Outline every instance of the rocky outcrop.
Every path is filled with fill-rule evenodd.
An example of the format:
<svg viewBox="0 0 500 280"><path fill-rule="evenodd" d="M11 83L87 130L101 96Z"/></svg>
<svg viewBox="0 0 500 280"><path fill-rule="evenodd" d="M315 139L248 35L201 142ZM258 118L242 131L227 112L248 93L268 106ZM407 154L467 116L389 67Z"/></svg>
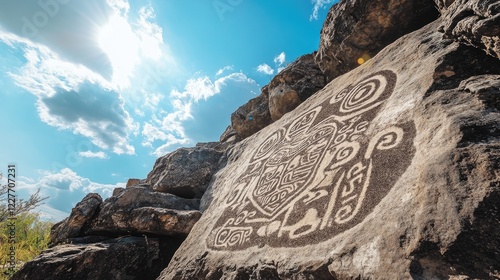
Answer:
<svg viewBox="0 0 500 280"><path fill-rule="evenodd" d="M155 279L171 257L172 251L168 244L161 242L158 238L135 237L127 237L125 238L111 239L91 244L70 244L59 246L45 251L32 261L23 266L11 279L15 280L48 279L71 279L75 280L94 279L106 279L115 280L131 279L144 280Z"/></svg>
<svg viewBox="0 0 500 280"><path fill-rule="evenodd" d="M234 146L225 167L218 172L210 186L212 201L159 279L467 279L484 279L500 277L500 218L500 61L477 49L443 38L438 21L403 37L385 48L367 63L336 79L282 118Z"/></svg>
<svg viewBox="0 0 500 280"><path fill-rule="evenodd" d="M301 102L304 101L312 95L323 88L327 84L326 77L316 63L314 59L316 52L301 56L294 62L289 65L272 79L268 86L270 92L271 92L281 85L285 85L296 91Z"/></svg>
<svg viewBox="0 0 500 280"><path fill-rule="evenodd" d="M328 82L365 62L375 55L386 46L402 36L413 31L438 18L439 14L432 0L417 1L413 0L353 0L349 1L341 1L330 9L322 29L320 45L316 57L316 61L322 71L326 74Z"/></svg>
<svg viewBox="0 0 500 280"><path fill-rule="evenodd" d="M264 87L260 95L250 100L245 104L239 107L235 112L231 114L231 128L227 128L234 130L238 139L244 139L255 133L270 124L272 121L269 109L269 95L267 87Z"/></svg>
<svg viewBox="0 0 500 280"><path fill-rule="evenodd" d="M301 102L298 94L296 91L286 84L281 84L273 89L269 94L269 109L272 121L275 121L279 119L286 113L291 111L297 107Z"/></svg>
<svg viewBox="0 0 500 280"><path fill-rule="evenodd" d="M146 183L151 185L154 191L167 193L186 198L199 198L203 195L212 176L219 169L219 161L228 145L217 143L199 143L196 147L190 148L181 148L175 151L157 159L152 171L147 175Z"/></svg>
<svg viewBox="0 0 500 280"><path fill-rule="evenodd" d="M221 137L222 143L205 143L192 148L183 148L159 159L146 180L130 180L126 188L118 188L104 202L94 195L88 196L72 210L71 216L52 228L53 245L63 243L46 251L16 274L13 279L155 279L245 279L500 279L500 93L500 63L498 52L498 1L431 0L343 0L330 10L321 34L321 45L317 54L303 56L276 76L257 98L240 107L231 117L231 125ZM440 10L442 17L431 23Z"/></svg>
<svg viewBox="0 0 500 280"><path fill-rule="evenodd" d="M482 49L488 54L500 59L500 2L497 0L456 0L451 4L447 5L447 9L443 7L443 23L442 28L447 37L462 43Z"/></svg>
<svg viewBox="0 0 500 280"><path fill-rule="evenodd" d="M326 78L314 61L314 53L299 57L296 61L289 65L272 79L268 86L269 96L269 109L272 121L276 121L284 114L291 111L306 99L326 85Z"/></svg>
<svg viewBox="0 0 500 280"><path fill-rule="evenodd" d="M58 244L64 242L68 239L80 236L87 222L93 218L95 214L99 212L99 208L102 202L102 199L100 195L95 193L87 194L73 209L69 217L58 223L54 225L51 229L50 239L51 239L50 243L53 245Z"/></svg>
<svg viewBox="0 0 500 280"><path fill-rule="evenodd" d="M171 194L155 192L146 186L137 186L128 188L117 196L109 198L102 204L100 212L92 221L89 227L85 232L85 235L94 235L103 234L117 236L124 234L144 234L149 233L167 236L186 236L201 215L199 211L199 199L185 199Z"/></svg>

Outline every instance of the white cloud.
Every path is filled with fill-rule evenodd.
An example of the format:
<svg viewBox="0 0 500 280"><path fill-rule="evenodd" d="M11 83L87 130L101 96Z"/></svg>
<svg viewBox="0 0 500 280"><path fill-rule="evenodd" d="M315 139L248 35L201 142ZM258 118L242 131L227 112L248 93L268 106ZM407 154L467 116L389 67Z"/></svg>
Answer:
<svg viewBox="0 0 500 280"><path fill-rule="evenodd" d="M219 93L220 89L214 84L208 76L199 78L193 79L188 80L183 92L178 92L180 91L175 90L171 92L171 97L177 98L188 99L197 102L201 99L205 100L214 95Z"/></svg>
<svg viewBox="0 0 500 280"><path fill-rule="evenodd" d="M42 207L38 209L42 214L43 217L48 217L59 220L69 215L71 208L75 206L87 193L99 193L104 199L112 195L113 190L118 187L125 187L125 183L109 184L101 184L80 176L75 172L67 167L57 172L41 171L41 177L35 180L30 178L22 177L18 178L18 197L27 197L40 188L40 194L44 197L49 195L49 198Z"/></svg>
<svg viewBox="0 0 500 280"><path fill-rule="evenodd" d="M262 64L257 67L257 71L261 73L263 73L267 75L271 75L274 74L274 69L272 69L269 65L264 63L265 64Z"/></svg>
<svg viewBox="0 0 500 280"><path fill-rule="evenodd" d="M89 83L83 83L75 90L68 91L60 89L56 89L56 93L49 97L39 97L36 104L41 120L46 123L57 128L72 131L76 134L84 136L90 139L92 143L102 149L111 150L117 154L135 154L135 149L129 142L129 135L137 131L139 127L124 108L124 103L120 96L116 92L102 89L97 85Z"/></svg>
<svg viewBox="0 0 500 280"><path fill-rule="evenodd" d="M82 157L88 158L92 158L107 159L108 157L103 151L95 152L90 151L86 151L84 152L79 152L79 155Z"/></svg>
<svg viewBox="0 0 500 280"><path fill-rule="evenodd" d="M285 69L287 68L285 67L280 67L277 69L277 73L279 73Z"/></svg>
<svg viewBox="0 0 500 280"><path fill-rule="evenodd" d="M127 15L130 9L130 5L128 1L129 0L106 0L106 2L114 11L124 15Z"/></svg>
<svg viewBox="0 0 500 280"><path fill-rule="evenodd" d="M193 142L187 135L184 127L184 123L189 120L193 119L193 114L192 110L193 104L206 100L213 96L220 94L229 81L245 84L256 84L256 82L242 73L233 73L219 78L214 81L207 76L191 79L187 81L183 91L172 90L170 94L171 100L171 104L173 108L172 112L161 112L157 115L154 115L151 121L143 124L142 134L145 139L142 144L143 146L150 147L155 149L152 154L156 156L162 156L167 153L172 151L172 147L176 145L185 145ZM162 142L161 146L155 148L154 143L158 141Z"/></svg>
<svg viewBox="0 0 500 280"><path fill-rule="evenodd" d="M59 55L63 60L86 67L106 78L110 78L112 71L109 60L104 52L98 46L95 35L106 22L113 10L104 0L88 0L86 1L26 1L22 3L18 1L0 1L0 25L5 31L29 40L37 44L44 45Z"/></svg>
<svg viewBox="0 0 500 280"><path fill-rule="evenodd" d="M334 2L336 2L336 0L312 0L311 2L314 4L313 11L311 15L310 16L310 21L314 20L318 20L318 14L320 9L326 8L330 4Z"/></svg>
<svg viewBox="0 0 500 280"><path fill-rule="evenodd" d="M286 59L286 55L285 52L280 53L278 56L277 55L274 59L274 63L278 65L276 66L282 66Z"/></svg>
<svg viewBox="0 0 500 280"><path fill-rule="evenodd" d="M129 142L129 135L139 133L139 124L135 122L125 108L125 102L144 105L135 109L136 116L146 117L143 108L150 108L153 112L162 98L160 94L143 94L143 84L155 86L172 72L163 71L176 63L169 53L168 46L164 44L162 36L163 31L155 22L154 10L149 6L140 8L136 19L129 16L130 5L127 0L100 0L105 10L101 15L98 25L84 24L97 15L93 14L86 19L76 22L60 7L59 25L52 25L41 31L40 36L46 33L64 35L53 30L60 26L82 25L80 29L74 29L75 33L93 33L92 38L86 38L97 49L109 59L99 59L111 65L113 70L112 79L108 80L101 68L95 66L91 60L86 64L78 49L64 48L80 41L76 40L56 38L49 43L24 37L20 34L3 30L15 30L11 28L0 28L0 40L12 48L24 51L26 62L21 68L8 73L17 85L37 96L36 107L42 121L59 129L68 130L88 138L98 147L119 154L135 154L135 149ZM3 18L0 22L2 27L16 21ZM135 89L127 89L133 76ZM17 8L18 5L2 3L0 9L5 5ZM129 92L141 94L129 97ZM87 45L79 45L79 49L85 47L90 51ZM100 32L102 40L95 39ZM73 59L67 59L68 52ZM86 32L76 32L83 28ZM147 88L148 93L153 89Z"/></svg>
<svg viewBox="0 0 500 280"><path fill-rule="evenodd" d="M222 68L217 71L216 76L220 76L221 75L226 71L230 71L234 70L234 66L226 66Z"/></svg>
<svg viewBox="0 0 500 280"><path fill-rule="evenodd" d="M83 66L64 61L56 54L46 47L38 45L14 35L0 32L0 40L9 42L9 44L23 50L26 62L21 68L14 73L10 72L8 74L17 85L36 96L36 107L41 120L51 126L85 136L91 140L93 144L103 149L109 149L118 154L135 154L134 147L129 144L129 134L138 131L138 126L124 108L124 102L120 94L113 90L111 85L100 76Z"/></svg>

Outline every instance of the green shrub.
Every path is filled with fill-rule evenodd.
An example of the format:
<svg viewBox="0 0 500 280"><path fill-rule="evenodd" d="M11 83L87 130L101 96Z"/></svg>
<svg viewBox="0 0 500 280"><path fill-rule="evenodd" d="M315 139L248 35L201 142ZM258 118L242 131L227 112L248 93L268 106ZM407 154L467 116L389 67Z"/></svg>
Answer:
<svg viewBox="0 0 500 280"><path fill-rule="evenodd" d="M11 255L15 255L16 265L16 270L20 268L24 263L29 261L37 256L48 247L50 230L52 223L43 221L41 221L37 213L25 212L15 216L14 220L8 219L0 222L0 263L2 266L2 272L0 276L0 279L9 279L9 271ZM11 237L14 237L14 251L11 247ZM12 221L15 221L15 230L11 231Z"/></svg>

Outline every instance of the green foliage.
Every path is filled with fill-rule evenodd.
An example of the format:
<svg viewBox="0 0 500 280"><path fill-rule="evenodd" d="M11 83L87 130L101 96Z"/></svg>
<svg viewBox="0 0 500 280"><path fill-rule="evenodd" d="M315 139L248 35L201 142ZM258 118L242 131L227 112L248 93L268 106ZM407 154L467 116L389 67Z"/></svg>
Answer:
<svg viewBox="0 0 500 280"><path fill-rule="evenodd" d="M37 213L25 212L15 216L15 220L5 220L0 222L0 263L2 266L2 270L0 276L0 280L9 279L9 275L7 275L3 272L7 272L9 266L8 262L12 251L9 241L12 236L15 238L15 251L14 249L17 269L24 263L31 260L37 256L48 247L50 230L52 223L43 221L41 221ZM15 230L11 232L12 221L15 221Z"/></svg>

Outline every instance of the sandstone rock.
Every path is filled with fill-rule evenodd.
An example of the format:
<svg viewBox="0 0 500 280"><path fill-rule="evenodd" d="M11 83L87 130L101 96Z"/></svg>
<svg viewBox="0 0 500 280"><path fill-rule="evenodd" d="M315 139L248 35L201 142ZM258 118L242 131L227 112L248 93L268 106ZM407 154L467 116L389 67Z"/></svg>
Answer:
<svg viewBox="0 0 500 280"><path fill-rule="evenodd" d="M326 85L326 77L316 63L314 59L316 52L301 56L294 62L289 65L272 79L268 86L270 93L277 87L284 84L288 86L295 91L296 91L301 101L305 100L322 88Z"/></svg>
<svg viewBox="0 0 500 280"><path fill-rule="evenodd" d="M198 211L191 211L199 208L199 199L186 199L170 194L155 192L144 186L135 186L127 189L116 197L111 197L107 199L102 203L100 212L92 221L88 229L84 232L85 235L108 234L117 236L121 234L137 234L150 233L154 232L160 235L186 235L190 231L193 224L198 220L201 215Z"/></svg>
<svg viewBox="0 0 500 280"><path fill-rule="evenodd" d="M114 280L133 279L142 280L155 279L169 260L168 245L162 244L160 240L155 238L135 237L128 237L104 241L98 243L88 244L72 244L62 245L46 250L32 261L25 264L22 269L15 274L11 279L16 280L27 279L25 280L40 279L70 279L74 280L95 279L105 279Z"/></svg>
<svg viewBox="0 0 500 280"><path fill-rule="evenodd" d="M216 143L204 143L192 148L181 148L175 151L157 159L152 171L147 175L146 183L151 184L154 191L168 193L187 198L201 198L213 174L219 167L218 163L227 145Z"/></svg>
<svg viewBox="0 0 500 280"><path fill-rule="evenodd" d="M99 209L102 202L102 199L99 194L94 193L90 193L83 198L73 209L69 217L60 222L56 224L51 228L50 239L51 246L56 245L65 241L69 238L77 237L81 235L82 230L89 220L93 218L95 214L99 212Z"/></svg>
<svg viewBox="0 0 500 280"><path fill-rule="evenodd" d="M128 179L127 183L126 184L126 188L132 187L133 186L138 185L142 182L141 181L140 179Z"/></svg>
<svg viewBox="0 0 500 280"><path fill-rule="evenodd" d="M229 143L236 142L240 140L237 133L233 128L231 125L229 125L221 136L220 138L220 142L223 143Z"/></svg>
<svg viewBox="0 0 500 280"><path fill-rule="evenodd" d="M434 1L439 9L440 11L444 11L456 0L434 0Z"/></svg>
<svg viewBox="0 0 500 280"><path fill-rule="evenodd" d="M227 157L227 163L215 176L206 195L211 197L204 213L159 279L454 279L491 279L500 277L500 135L500 62L480 50L447 40L438 32L439 22L435 22L394 42L365 64L337 78L290 113L248 138L234 145ZM372 17L371 8L386 16L389 26L394 25L395 7L385 6L387 11L380 11L381 2L366 3L366 9L358 6L360 1L348 1ZM402 9L420 7L418 2L399 1ZM358 12L350 16L346 1L340 4L347 12L346 16L360 18ZM361 22L355 29L363 27Z"/></svg>
<svg viewBox="0 0 500 280"><path fill-rule="evenodd" d="M194 210L177 210L148 207L137 208L133 210L127 220L129 227L138 232L166 236L187 236L196 222L198 221L201 216L201 212Z"/></svg>
<svg viewBox="0 0 500 280"><path fill-rule="evenodd" d="M286 113L291 111L297 107L301 102L298 93L286 84L281 84L273 89L269 94L269 109L271 116L272 120L275 121L279 119Z"/></svg>
<svg viewBox="0 0 500 280"><path fill-rule="evenodd" d="M238 108L235 112L231 114L231 126L234 130L239 138L240 139L244 139L255 133L268 125L272 122L271 116L269 110L269 97L268 88L264 87L260 95L252 99L245 104Z"/></svg>
<svg viewBox="0 0 500 280"><path fill-rule="evenodd" d="M115 188L113 191L112 196L116 196L115 197L122 193L125 189L126 188L117 187L119 188Z"/></svg>
<svg viewBox="0 0 500 280"><path fill-rule="evenodd" d="M328 82L340 75L346 73L360 64L365 62L376 54L383 48L403 35L411 32L438 18L439 14L435 7L435 3L431 0L416 1L412 0L351 0L347 1L341 1L330 9L322 29L320 45L315 59L321 70L326 74Z"/></svg>
<svg viewBox="0 0 500 280"><path fill-rule="evenodd" d="M443 13L443 29L448 38L452 38L462 43L482 49L492 56L500 59L500 1L496 0L455 0Z"/></svg>

